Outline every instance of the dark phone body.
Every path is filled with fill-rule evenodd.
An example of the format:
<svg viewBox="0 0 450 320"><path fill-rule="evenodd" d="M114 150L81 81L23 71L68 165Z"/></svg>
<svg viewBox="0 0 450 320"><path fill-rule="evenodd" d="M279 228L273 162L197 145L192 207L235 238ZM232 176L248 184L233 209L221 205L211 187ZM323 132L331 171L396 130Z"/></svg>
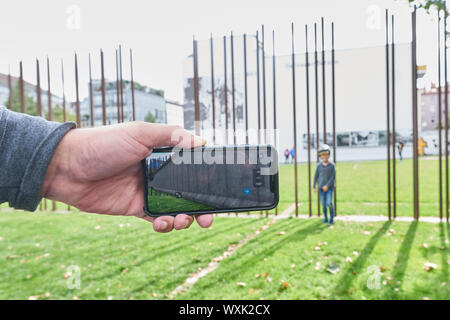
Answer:
<svg viewBox="0 0 450 320"><path fill-rule="evenodd" d="M152 155L143 161L144 173L144 193L145 205L144 210L147 215L154 217L169 215L173 216L182 213L193 215L212 213L239 212L270 210L277 206L279 198L278 185L278 157L276 149L271 146L265 145L252 146L244 145L240 146L216 146L177 150L175 154L173 147L153 149ZM208 155L219 156L222 151L223 163L205 163ZM178 163L183 156L190 156L192 160L201 153L202 159L196 162ZM229 155L234 159L234 163L230 163L225 158Z"/></svg>

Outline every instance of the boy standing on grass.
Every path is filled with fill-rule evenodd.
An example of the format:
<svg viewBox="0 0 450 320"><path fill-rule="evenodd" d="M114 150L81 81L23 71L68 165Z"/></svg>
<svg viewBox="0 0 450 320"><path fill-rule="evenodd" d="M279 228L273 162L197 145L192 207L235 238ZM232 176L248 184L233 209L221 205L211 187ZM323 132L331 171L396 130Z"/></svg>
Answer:
<svg viewBox="0 0 450 320"><path fill-rule="evenodd" d="M323 208L324 219L322 223L329 223L331 226L334 222L333 193L335 185L335 179L336 175L335 164L329 161L330 153L330 147L325 144L318 150L318 154L321 160L317 167L314 178L314 192L317 192L316 183L318 184L320 201ZM330 213L330 220L328 220L327 209L329 209Z"/></svg>

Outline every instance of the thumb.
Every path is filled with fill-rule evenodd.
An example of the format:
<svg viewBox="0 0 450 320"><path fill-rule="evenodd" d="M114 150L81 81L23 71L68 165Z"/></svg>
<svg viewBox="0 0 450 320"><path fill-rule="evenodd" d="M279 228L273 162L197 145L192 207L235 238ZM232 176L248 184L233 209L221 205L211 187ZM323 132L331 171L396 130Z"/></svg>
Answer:
<svg viewBox="0 0 450 320"><path fill-rule="evenodd" d="M151 149L155 147L166 147L177 146L181 148L189 148L202 146L207 142L200 137L194 135L179 126L160 124L141 122L131 122L129 125L130 134L140 143Z"/></svg>

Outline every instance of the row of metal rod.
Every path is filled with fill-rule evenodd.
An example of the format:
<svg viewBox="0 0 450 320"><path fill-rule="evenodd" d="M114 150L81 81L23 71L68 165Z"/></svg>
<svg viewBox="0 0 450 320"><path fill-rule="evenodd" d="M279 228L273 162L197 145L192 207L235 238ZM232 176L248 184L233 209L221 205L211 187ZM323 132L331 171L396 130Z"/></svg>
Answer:
<svg viewBox="0 0 450 320"><path fill-rule="evenodd" d="M268 127L267 114L265 36L264 25L261 30L257 30L255 35L256 47L256 95L258 143L267 143L267 131ZM299 201L298 196L297 139L297 119L295 65L294 30L294 26L292 23L292 69L293 103L294 168L295 208L297 217ZM311 151L310 108L310 89L308 35L308 28L306 24L305 28L306 50L306 89L308 157L309 216L312 216ZM201 121L199 91L199 79L198 44L194 37L193 42L194 109L195 133L200 136ZM331 61L332 105L332 136L333 160L336 164L336 127L335 108L336 104L335 93L335 58L334 23L331 23ZM319 133L319 69L317 25L315 22L314 27L314 55L316 118L316 151L320 142ZM326 68L324 18L321 22L322 29L322 63L322 98L323 126L323 142L327 144L326 115ZM227 37L223 36L224 111L225 115L225 143L228 144L229 115L228 104L228 94ZM214 44L212 34L210 38L211 94L213 143L216 144L216 112L215 89ZM248 95L247 44L247 34L243 34L244 88L244 104L246 143L249 143L248 132L249 128ZM234 37L232 32L230 36L231 73L232 121L233 143L236 144L236 115L235 94ZM272 77L273 93L273 127L275 134L274 140L276 148L277 113L276 84L275 32L272 31ZM320 206L319 197L317 197L318 209L317 213L320 217ZM334 204L336 210L336 192L334 192ZM261 129L263 129L263 137L261 137ZM274 214L278 213L277 207Z"/></svg>

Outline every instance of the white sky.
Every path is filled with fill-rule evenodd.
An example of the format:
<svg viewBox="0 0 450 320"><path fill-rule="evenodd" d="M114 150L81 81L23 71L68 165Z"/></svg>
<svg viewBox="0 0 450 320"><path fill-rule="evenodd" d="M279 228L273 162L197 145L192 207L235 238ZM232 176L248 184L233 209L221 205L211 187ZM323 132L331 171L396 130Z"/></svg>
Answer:
<svg viewBox="0 0 450 320"><path fill-rule="evenodd" d="M121 44L123 48L124 78L129 78L128 53L129 47L134 49L135 80L146 85L165 90L167 99L182 101L182 62L191 51L193 34L198 39L207 39L211 33L217 37L232 31L236 34L252 33L264 23L266 29L268 44L272 28L277 32L277 54L287 54L290 49L290 21L297 24L297 51L303 52L303 24L319 21L322 15L328 21L336 21L336 48L349 48L380 45L384 44L384 9L388 8L397 15L396 27L398 42L410 42L410 15L406 0L311 0L307 1L293 0L228 0L224 1L210 0L128 0L124 1L106 0L45 0L35 1L17 0L0 2L0 72L7 73L9 64L13 74L18 75L18 62L23 59L25 79L35 83L35 57L41 58L42 69L46 55L51 58L52 78L52 89L60 95L60 58L65 60L66 91L69 98L74 99L74 90L73 54L75 50L79 54L81 93L81 98L87 95L87 80L88 75L87 54L92 51L94 77L99 77L99 49L104 48L106 63L106 76L110 79L115 79L114 48ZM419 63L429 64L429 78L435 75L436 25L428 16L421 14L418 18L420 48L418 54ZM78 8L80 20L79 29L76 20ZM46 82L45 72L41 81Z"/></svg>

